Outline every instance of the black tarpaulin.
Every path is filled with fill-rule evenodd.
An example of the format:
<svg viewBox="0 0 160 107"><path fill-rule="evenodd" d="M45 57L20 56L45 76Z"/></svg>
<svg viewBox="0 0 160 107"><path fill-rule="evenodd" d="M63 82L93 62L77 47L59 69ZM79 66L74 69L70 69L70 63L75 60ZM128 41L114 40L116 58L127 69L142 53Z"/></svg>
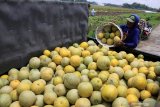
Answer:
<svg viewBox="0 0 160 107"><path fill-rule="evenodd" d="M84 41L86 40L86 36L88 25L88 5L84 3L59 2L46 1L44 2L13 2L9 1L7 2L0 2L0 74L2 74L6 72L10 69L14 67L15 68L19 68L27 64L29 59L34 56L36 56L40 55L43 50L46 49L52 49L58 46L68 46L72 44L72 43Z"/></svg>

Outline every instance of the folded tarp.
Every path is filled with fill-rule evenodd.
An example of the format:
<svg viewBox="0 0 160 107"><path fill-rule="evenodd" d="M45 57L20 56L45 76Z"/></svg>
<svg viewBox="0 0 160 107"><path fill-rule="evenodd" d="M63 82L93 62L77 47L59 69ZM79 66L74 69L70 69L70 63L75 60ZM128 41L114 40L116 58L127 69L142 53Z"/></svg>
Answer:
<svg viewBox="0 0 160 107"><path fill-rule="evenodd" d="M5 2L0 2L0 75L4 73L8 72L9 69L14 68L19 68L27 64L30 58L34 56L39 56L44 49L53 49L58 46L68 46L76 42L85 41L88 27L88 5L85 3L58 2L49 1L27 2L3 1Z"/></svg>

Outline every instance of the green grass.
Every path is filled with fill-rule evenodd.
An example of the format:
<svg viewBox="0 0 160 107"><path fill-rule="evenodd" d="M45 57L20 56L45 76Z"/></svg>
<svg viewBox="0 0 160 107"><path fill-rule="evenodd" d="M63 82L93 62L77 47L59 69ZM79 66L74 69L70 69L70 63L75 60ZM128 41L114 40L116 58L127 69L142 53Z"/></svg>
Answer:
<svg viewBox="0 0 160 107"><path fill-rule="evenodd" d="M96 36L94 34L97 27L105 24L106 23L111 22L109 21L114 21L115 23L119 25L120 24L125 24L126 22L126 18L131 14L120 14L122 15L108 16L110 15L104 16L93 16L95 17L91 16L89 18L89 30L88 35L89 37L94 36L92 37ZM160 13L137 13L140 17L141 18L145 19L148 18L151 20L149 21L153 27L154 29L159 23L160 25L160 20L159 22L160 17Z"/></svg>
<svg viewBox="0 0 160 107"><path fill-rule="evenodd" d="M134 9L131 9L119 7L106 6L92 5L91 6L90 10L95 9L97 11L101 11L114 12L142 12L142 11Z"/></svg>

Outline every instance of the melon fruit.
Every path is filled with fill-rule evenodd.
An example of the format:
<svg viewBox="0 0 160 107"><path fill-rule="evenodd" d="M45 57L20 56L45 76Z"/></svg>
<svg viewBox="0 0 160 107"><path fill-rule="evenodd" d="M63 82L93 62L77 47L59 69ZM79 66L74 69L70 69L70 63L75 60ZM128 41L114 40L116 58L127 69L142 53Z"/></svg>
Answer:
<svg viewBox="0 0 160 107"><path fill-rule="evenodd" d="M100 104L102 103L102 99L101 92L99 91L93 91L92 96L91 94L90 100L91 104L95 105Z"/></svg>
<svg viewBox="0 0 160 107"><path fill-rule="evenodd" d="M22 107L24 106L25 107L29 107L33 105L34 105L34 104L36 100L36 95L31 91L23 91L19 96L19 102ZM27 99L27 100L26 101L26 99Z"/></svg>
<svg viewBox="0 0 160 107"><path fill-rule="evenodd" d="M94 78L90 81L92 85L94 90L96 91L97 89L97 91L100 90L101 86L102 88L102 82L100 78L94 77L96 78Z"/></svg>
<svg viewBox="0 0 160 107"><path fill-rule="evenodd" d="M44 105L44 96L42 95L38 95L37 94L36 99L35 105L39 107L43 107Z"/></svg>
<svg viewBox="0 0 160 107"><path fill-rule="evenodd" d="M45 84L39 80L37 80L33 82L31 86L31 91L38 95L44 92L45 86Z"/></svg>
<svg viewBox="0 0 160 107"><path fill-rule="evenodd" d="M75 103L79 98L78 90L76 89L72 89L68 91L66 95L66 97L68 100L70 104L75 104Z"/></svg>
<svg viewBox="0 0 160 107"><path fill-rule="evenodd" d="M45 79L43 80L48 81L52 79L53 74L53 70L51 68L45 67L47 68L41 69L40 73L42 73L40 75L41 79Z"/></svg>
<svg viewBox="0 0 160 107"><path fill-rule="evenodd" d="M54 91L57 95L58 96L64 96L66 93L66 89L64 85L65 84L59 84L54 87Z"/></svg>
<svg viewBox="0 0 160 107"><path fill-rule="evenodd" d="M156 103L156 100L152 98L148 98L144 100L143 101L143 105L147 105L149 107L155 107Z"/></svg>
<svg viewBox="0 0 160 107"><path fill-rule="evenodd" d="M29 62L29 67L35 69L39 68L40 66L40 59L38 57L34 57L30 59Z"/></svg>
<svg viewBox="0 0 160 107"><path fill-rule="evenodd" d="M63 57L61 61L61 65L64 67L68 65L69 65L70 61L71 60L67 57Z"/></svg>
<svg viewBox="0 0 160 107"><path fill-rule="evenodd" d="M160 76L160 65L159 65L157 67L156 65L154 72L155 70L156 75Z"/></svg>
<svg viewBox="0 0 160 107"><path fill-rule="evenodd" d="M55 101L57 98L57 94L55 92L51 91L49 92L45 92L44 95L43 100L44 98L44 103L49 105L53 105Z"/></svg>
<svg viewBox="0 0 160 107"><path fill-rule="evenodd" d="M73 66L69 65L67 65L66 67L65 65L64 72L67 73L71 73L75 72L75 68Z"/></svg>
<svg viewBox="0 0 160 107"><path fill-rule="evenodd" d="M127 99L126 99L122 97L119 97L115 99L112 104L112 107L130 107L129 103L128 103Z"/></svg>
<svg viewBox="0 0 160 107"><path fill-rule="evenodd" d="M0 90L0 94L8 94L14 89L10 86L3 86Z"/></svg>
<svg viewBox="0 0 160 107"><path fill-rule="evenodd" d="M19 96L18 95L17 90L14 90L10 92L10 96L12 100L13 101L17 101Z"/></svg>
<svg viewBox="0 0 160 107"><path fill-rule="evenodd" d="M119 98L120 97L124 97L125 98L127 94L127 87L123 85L119 85L117 88Z"/></svg>
<svg viewBox="0 0 160 107"><path fill-rule="evenodd" d="M91 83L89 82L82 82L79 84L77 90L78 88L78 92L80 96L81 97L86 97L84 98L90 97L93 91L93 87ZM86 90L87 90L87 91L86 92Z"/></svg>
<svg viewBox="0 0 160 107"><path fill-rule="evenodd" d="M76 101L75 106L76 107L91 107L91 105L90 101L86 98L80 98Z"/></svg>
<svg viewBox="0 0 160 107"><path fill-rule="evenodd" d="M0 94L0 107L9 107L12 102L12 100L9 94Z"/></svg>
<svg viewBox="0 0 160 107"><path fill-rule="evenodd" d="M12 104L8 107L21 107L19 103L19 101L14 101L16 102L12 102Z"/></svg>
<svg viewBox="0 0 160 107"><path fill-rule="evenodd" d="M62 97L59 97L55 100L54 105L54 107L69 107L70 106L68 101L66 97L60 96Z"/></svg>
<svg viewBox="0 0 160 107"><path fill-rule="evenodd" d="M97 61L97 67L101 70L108 70L110 65L110 61L108 57L106 56L100 56Z"/></svg>
<svg viewBox="0 0 160 107"><path fill-rule="evenodd" d="M117 88L113 85L107 84L109 85L104 85L101 90L101 94L103 99L107 102L111 102L115 100L117 98L118 94Z"/></svg>
<svg viewBox="0 0 160 107"><path fill-rule="evenodd" d="M40 73L38 69L32 69L29 74L29 80L33 81L32 82L37 80L40 79Z"/></svg>
<svg viewBox="0 0 160 107"><path fill-rule="evenodd" d="M73 73L69 73L65 74L63 78L64 84L65 87L69 89L72 89L77 88L77 87L80 82L80 78Z"/></svg>
<svg viewBox="0 0 160 107"><path fill-rule="evenodd" d="M80 65L81 61L80 56L76 55L72 55L74 56L71 56L70 60L70 64L74 67L78 67Z"/></svg>

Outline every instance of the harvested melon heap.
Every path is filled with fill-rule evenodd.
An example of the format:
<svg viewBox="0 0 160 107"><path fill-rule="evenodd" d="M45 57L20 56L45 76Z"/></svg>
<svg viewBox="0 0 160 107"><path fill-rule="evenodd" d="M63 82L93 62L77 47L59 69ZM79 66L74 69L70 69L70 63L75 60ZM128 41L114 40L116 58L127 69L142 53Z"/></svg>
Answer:
<svg viewBox="0 0 160 107"><path fill-rule="evenodd" d="M69 47L57 47L51 51L45 50L41 56L37 57L32 57L29 62L27 66L23 67L20 69L13 68L8 71L8 75L2 75L0 78L0 107L130 107L130 105L149 105L146 107L154 107L158 96L159 89L159 83L157 78L160 74L160 62L144 61L142 54L137 59L132 53L127 53L123 51L119 52L108 50L110 49L106 47L98 46L92 41L84 42L80 44L76 43Z"/></svg>
<svg viewBox="0 0 160 107"><path fill-rule="evenodd" d="M121 36L120 32L118 28L112 25L113 26L108 26L104 27L102 31L98 33L97 38L98 39L102 42L101 43L109 45L113 45L121 41Z"/></svg>

